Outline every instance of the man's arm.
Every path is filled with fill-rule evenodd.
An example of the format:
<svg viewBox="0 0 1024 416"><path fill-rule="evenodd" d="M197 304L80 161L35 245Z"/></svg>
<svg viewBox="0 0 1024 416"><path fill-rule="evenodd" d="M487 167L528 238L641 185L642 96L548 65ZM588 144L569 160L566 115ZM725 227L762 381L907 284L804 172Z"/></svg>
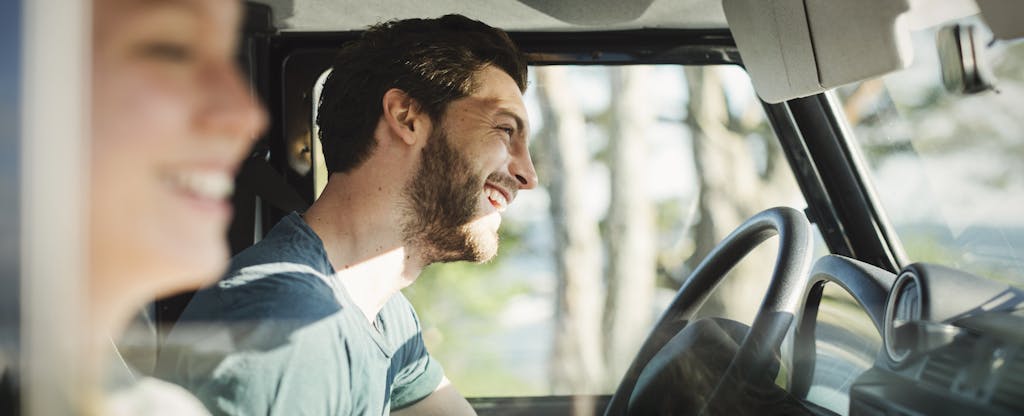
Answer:
<svg viewBox="0 0 1024 416"><path fill-rule="evenodd" d="M474 416L477 414L465 398L459 393L446 377L441 380L437 387L432 393L422 400L408 407L390 413L396 416L413 416L470 415Z"/></svg>

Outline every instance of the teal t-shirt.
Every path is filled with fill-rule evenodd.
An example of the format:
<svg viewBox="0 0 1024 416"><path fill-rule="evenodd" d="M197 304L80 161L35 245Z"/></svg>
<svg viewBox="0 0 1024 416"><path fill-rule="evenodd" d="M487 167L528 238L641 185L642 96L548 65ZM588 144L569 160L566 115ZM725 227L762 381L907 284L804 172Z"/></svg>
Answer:
<svg viewBox="0 0 1024 416"><path fill-rule="evenodd" d="M444 376L441 368L428 354L422 340L420 323L412 306L401 293L394 295L370 324L335 277L320 239L295 212L276 225L263 240L233 258L228 274L215 285L197 293L161 347L156 374L193 392L213 414L244 415L383 415L423 399L437 387Z"/></svg>

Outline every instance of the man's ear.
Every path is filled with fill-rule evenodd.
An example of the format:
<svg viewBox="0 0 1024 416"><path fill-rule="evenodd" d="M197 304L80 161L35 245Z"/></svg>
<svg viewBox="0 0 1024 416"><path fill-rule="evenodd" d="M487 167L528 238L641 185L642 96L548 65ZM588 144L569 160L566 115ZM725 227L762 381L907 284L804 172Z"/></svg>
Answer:
<svg viewBox="0 0 1024 416"><path fill-rule="evenodd" d="M383 109L382 114L389 129L395 137L399 137L407 144L413 145L418 141L425 139L429 124L429 119L417 101L411 97L404 91L393 87L384 93L382 100Z"/></svg>

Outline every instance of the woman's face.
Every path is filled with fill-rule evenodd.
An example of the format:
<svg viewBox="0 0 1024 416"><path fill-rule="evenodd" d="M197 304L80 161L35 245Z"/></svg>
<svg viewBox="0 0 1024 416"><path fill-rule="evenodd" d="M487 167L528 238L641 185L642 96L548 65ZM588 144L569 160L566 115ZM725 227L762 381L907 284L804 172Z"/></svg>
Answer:
<svg viewBox="0 0 1024 416"><path fill-rule="evenodd" d="M95 0L93 13L92 122L89 229L91 287L100 298L135 302L199 286L217 277L228 259L225 231L231 216L230 195L238 165L265 123L265 114L250 93L236 66L235 57L241 7L237 0Z"/></svg>

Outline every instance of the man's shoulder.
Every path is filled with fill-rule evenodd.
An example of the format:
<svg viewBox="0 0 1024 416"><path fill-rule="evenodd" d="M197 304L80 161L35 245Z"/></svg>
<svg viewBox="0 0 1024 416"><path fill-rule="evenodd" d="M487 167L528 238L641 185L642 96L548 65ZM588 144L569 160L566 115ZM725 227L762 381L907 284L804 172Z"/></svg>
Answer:
<svg viewBox="0 0 1024 416"><path fill-rule="evenodd" d="M240 270L255 266L278 263L286 263L305 264L323 274L331 274L333 270L327 259L321 239L305 223L296 213L292 213L279 221L267 234L264 238L252 246L244 250L232 258L229 270L228 277Z"/></svg>
<svg viewBox="0 0 1024 416"><path fill-rule="evenodd" d="M325 319L341 312L343 308L333 295L331 288L309 272L304 272L299 265L279 265L271 268L274 272L244 269L213 286L197 292L184 311L165 342L165 346L174 345L186 352L196 349L218 351L213 355L235 353L247 350L260 350L285 345L299 333L313 332L330 337L331 320ZM251 266L257 269L266 269L261 266Z"/></svg>
<svg viewBox="0 0 1024 416"><path fill-rule="evenodd" d="M399 291L385 305L380 312L379 318L383 327L383 335L395 349L395 353L399 355L409 353L406 347L415 345L422 349L422 327L418 316L412 304ZM409 358L420 354L414 353Z"/></svg>
<svg viewBox="0 0 1024 416"><path fill-rule="evenodd" d="M351 365L361 359L347 354L349 342L339 331L332 318L300 324L276 320L220 326L221 330L199 327L177 332L162 354L161 376L184 386L195 394L213 413L234 415L255 414L349 414L353 404L348 395L338 393L350 390L351 378L348 374Z"/></svg>
<svg viewBox="0 0 1024 416"><path fill-rule="evenodd" d="M214 285L197 292L182 316L183 320L212 320L318 318L339 309L331 279L333 272L319 239L294 212L280 221L267 235L264 239L235 256L223 278Z"/></svg>
<svg viewBox="0 0 1024 416"><path fill-rule="evenodd" d="M311 271L298 264L253 265L237 271L216 285L197 292L163 343L158 365L159 375L194 390L201 390L204 402L213 397L249 396L263 390L262 379L279 379L291 367L309 369L316 364L305 361L303 357L321 356L331 351L322 349L334 344L326 341L347 342L338 322L344 308L335 298L329 286Z"/></svg>
<svg viewBox="0 0 1024 416"><path fill-rule="evenodd" d="M215 285L199 291L188 304L181 317L181 322L200 321L208 322L229 321L291 320L306 321L320 319L335 313L341 307L325 276L306 264L283 262L272 262L251 265L232 272Z"/></svg>
<svg viewBox="0 0 1024 416"><path fill-rule="evenodd" d="M395 323L404 328L419 330L420 325L419 318L411 302L406 298L402 292L398 292L391 297L381 310L382 317L387 320Z"/></svg>

